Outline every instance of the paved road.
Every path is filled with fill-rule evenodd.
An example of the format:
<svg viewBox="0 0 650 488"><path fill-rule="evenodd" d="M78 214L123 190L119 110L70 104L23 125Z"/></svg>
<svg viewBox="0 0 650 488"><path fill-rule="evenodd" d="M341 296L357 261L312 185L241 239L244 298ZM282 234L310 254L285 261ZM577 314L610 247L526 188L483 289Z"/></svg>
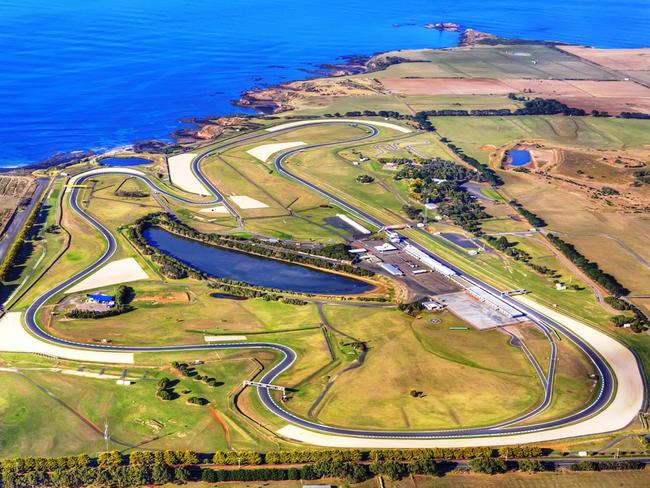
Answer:
<svg viewBox="0 0 650 488"><path fill-rule="evenodd" d="M263 404L274 414L288 422L324 433L383 439L432 439L500 436L535 432L559 427L582 420L602 410L614 395L615 379L607 364L596 350L561 324L549 319L533 309L508 297L502 297L499 291L438 257L433 257L455 271L458 276L507 302L515 308L522 311L532 320L541 326L555 328L578 346L593 362L601 379L601 386L595 400L582 410L560 419L527 426L493 426L477 428L417 431L378 431L341 428L313 422L295 415L276 402L268 389L258 387L258 394ZM69 286L91 273L111 259L115 252L117 245L114 237L103 225L77 206L78 189L74 188L70 193L71 208L99 230L106 240L107 248L103 256L85 270L66 280L34 301L25 314L25 322L31 332L44 340L67 346L95 350L104 350L132 352L153 352L219 349L269 349L279 352L283 358L260 379L261 383L272 383L296 361L296 353L290 348L280 344L255 342L249 343L227 343L178 346L134 347L78 343L52 336L40 327L37 320L38 311L49 300ZM383 226L378 220L319 187L292 174L283 165L287 158L296 153L314 148L362 141L373 137L379 132L373 126L360 122L354 125L365 127L368 131L367 135L348 140L314 145L284 152L275 159L275 168L282 174L322 195L366 222L379 228ZM267 133L259 133L235 141L231 141L209 151L211 153L254 139L271 135ZM223 199L220 192L206 180L207 186L219 202ZM200 161L207 157L207 153L195 160L194 170L205 179L200 170ZM415 242L405 239L409 243L433 256L430 252ZM546 401L550 401L549 388ZM344 123L329 120L328 123ZM554 368L555 357L551 363Z"/></svg>

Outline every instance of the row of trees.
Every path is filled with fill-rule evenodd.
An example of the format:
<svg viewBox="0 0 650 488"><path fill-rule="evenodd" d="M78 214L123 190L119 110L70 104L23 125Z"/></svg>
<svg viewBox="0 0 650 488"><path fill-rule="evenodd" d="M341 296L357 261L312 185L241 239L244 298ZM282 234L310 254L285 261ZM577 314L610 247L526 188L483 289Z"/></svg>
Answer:
<svg viewBox="0 0 650 488"><path fill-rule="evenodd" d="M494 186L499 186L503 184L502 179L493 170L476 159L466 154L463 149L455 145L447 137L442 137L441 141L447 145L454 154L467 164L471 166L479 172L483 181L484 180Z"/></svg>
<svg viewBox="0 0 650 488"><path fill-rule="evenodd" d="M248 285L231 285L218 282L214 282L207 285L211 288L218 289L220 293L237 297L250 298L261 298L267 301L281 301L279 302L295 305L306 305L309 303L297 298L285 297L276 293L269 293L258 287L251 287Z"/></svg>
<svg viewBox="0 0 650 488"><path fill-rule="evenodd" d="M536 228L545 227L547 224L543 219L532 212L525 208L522 204L515 200L511 200L510 203L529 223L532 226Z"/></svg>
<svg viewBox="0 0 650 488"><path fill-rule="evenodd" d="M174 482L178 484L200 480L208 483L242 481L317 480L324 478L333 478L342 479L352 483L362 482L375 475L380 475L393 480L398 480L410 474L431 476L443 473L444 466L432 459L420 459L407 464L397 461L379 461L368 465L359 463L334 461L326 461L305 465L299 468L270 468L217 470L197 467L190 468L183 466L173 467L164 463L156 463L152 465L136 464L125 466L58 468L51 470L35 470L18 473L14 471L1 471L0 480L4 488L31 488L46 487L77 488L91 486L126 487L152 485L162 485ZM503 473L507 471L516 470L532 472L552 469L552 465L535 460L524 459L520 461L508 462L498 458L480 457L468 461L468 468L474 472L489 474ZM601 462L583 461L569 467L575 471L628 470L644 469L644 464L636 461L605 461Z"/></svg>
<svg viewBox="0 0 650 488"><path fill-rule="evenodd" d="M15 265L20 254L20 252L39 214L40 209L40 205L35 205L21 230L12 244L9 248L4 258L0 264L0 282L6 281L8 275L13 266Z"/></svg>
<svg viewBox="0 0 650 488"><path fill-rule="evenodd" d="M567 257L593 280L602 286L615 296L621 296L626 295L630 292L611 275L602 271L599 267L597 263L591 261L583 255L571 244L566 242L559 237L553 234L546 235L552 243Z"/></svg>

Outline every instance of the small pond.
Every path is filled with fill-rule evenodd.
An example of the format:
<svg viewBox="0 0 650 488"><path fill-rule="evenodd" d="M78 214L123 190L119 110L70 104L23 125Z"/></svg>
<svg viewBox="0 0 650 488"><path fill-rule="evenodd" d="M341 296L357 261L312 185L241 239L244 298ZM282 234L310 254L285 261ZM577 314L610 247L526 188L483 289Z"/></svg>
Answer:
<svg viewBox="0 0 650 488"><path fill-rule="evenodd" d="M106 166L133 166L149 164L153 162L149 159L137 157L106 157L99 160L99 164Z"/></svg>
<svg viewBox="0 0 650 488"><path fill-rule="evenodd" d="M369 291L375 287L363 281L299 265L212 246L196 241L178 236L156 227L151 227L144 230L144 236L151 245L197 269L216 277L240 281L261 286L296 292L333 295L358 294Z"/></svg>
<svg viewBox="0 0 650 488"><path fill-rule="evenodd" d="M517 167L524 166L530 163L532 159L530 152L527 150L512 150L507 153L511 160L510 165Z"/></svg>

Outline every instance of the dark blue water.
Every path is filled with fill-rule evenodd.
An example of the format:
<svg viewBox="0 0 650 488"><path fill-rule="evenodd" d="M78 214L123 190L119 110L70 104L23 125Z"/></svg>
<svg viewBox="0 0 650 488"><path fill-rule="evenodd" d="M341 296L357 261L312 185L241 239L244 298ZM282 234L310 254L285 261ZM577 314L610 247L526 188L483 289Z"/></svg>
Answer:
<svg viewBox="0 0 650 488"><path fill-rule="evenodd" d="M531 161L531 153L527 150L512 150L507 153L511 160L510 165L518 167L528 165Z"/></svg>
<svg viewBox="0 0 650 488"><path fill-rule="evenodd" d="M115 157L105 157L100 160L100 163L105 166L136 166L141 165L150 164L153 162L148 159L136 157L121 158Z"/></svg>
<svg viewBox="0 0 650 488"><path fill-rule="evenodd" d="M246 282L251 284L297 292L334 295L357 294L371 290L373 286L365 282L330 273L324 272L298 265L260 257L207 245L196 241L180 237L156 227L151 227L144 230L144 236L149 243L166 253L192 266L213 276Z"/></svg>
<svg viewBox="0 0 650 488"><path fill-rule="evenodd" d="M450 2L446 0L376 1L346 0L310 1L288 0L0 0L0 166L13 166L37 161L57 151L113 148L139 139L164 138L179 126L181 117L231 113L231 100L252 86L308 76L300 68L313 68L314 64L333 62L339 55L376 52L390 49L452 46L457 42L457 35L423 29L422 24L445 19L506 36L557 40L608 47L650 46L650 4L649 0L469 0Z"/></svg>

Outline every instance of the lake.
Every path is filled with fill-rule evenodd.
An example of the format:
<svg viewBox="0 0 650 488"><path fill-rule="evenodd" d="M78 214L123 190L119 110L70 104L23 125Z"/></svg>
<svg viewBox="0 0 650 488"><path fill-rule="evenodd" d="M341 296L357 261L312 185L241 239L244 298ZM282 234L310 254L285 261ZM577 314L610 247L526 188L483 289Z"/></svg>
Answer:
<svg viewBox="0 0 650 488"><path fill-rule="evenodd" d="M359 280L298 265L208 245L189 239L177 236L157 227L150 227L144 230L144 236L151 245L197 269L216 277L245 282L250 284L296 292L333 295L359 294L372 290L372 285Z"/></svg>
<svg viewBox="0 0 650 488"><path fill-rule="evenodd" d="M650 45L650 2L639 0L545 0L466 0L458 3L439 0L413 0L405 4L393 1L329 0L325 2L240 0L235 2L192 0L0 0L0 137L0 167L19 166L38 161L60 151L92 149L100 152L144 139L169 139L169 133L184 126L180 118L244 111L233 107L231 101L251 87L308 77L318 64L336 62L338 56L407 48L446 47L456 45L459 35L422 28L427 22L450 21L509 37L555 40L609 47L637 47Z"/></svg>

